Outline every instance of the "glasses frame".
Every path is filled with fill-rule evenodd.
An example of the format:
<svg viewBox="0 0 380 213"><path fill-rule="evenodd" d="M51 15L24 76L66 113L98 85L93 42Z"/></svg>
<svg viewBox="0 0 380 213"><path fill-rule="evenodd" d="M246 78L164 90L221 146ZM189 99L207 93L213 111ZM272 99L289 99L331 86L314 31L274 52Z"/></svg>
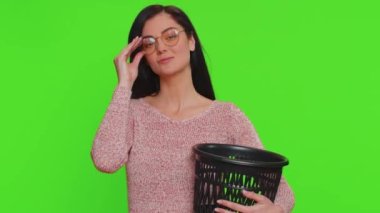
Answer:
<svg viewBox="0 0 380 213"><path fill-rule="evenodd" d="M170 27L161 32L161 35L156 37L150 35L146 36L143 36L142 39L143 40L147 38L152 38L154 41L154 46L153 51L149 52L146 52L146 51L144 48L143 43L141 49L146 53L145 54L149 55L153 53L157 50L158 40L160 38L164 35L163 34L170 30L174 30L173 29L177 31L177 36L179 37L179 35L180 33L185 31L185 29L179 30L177 28L173 27ZM175 46L178 42L179 40L180 39L178 37L176 42L176 43L172 45L168 45L163 39L162 42L162 43L169 47Z"/></svg>

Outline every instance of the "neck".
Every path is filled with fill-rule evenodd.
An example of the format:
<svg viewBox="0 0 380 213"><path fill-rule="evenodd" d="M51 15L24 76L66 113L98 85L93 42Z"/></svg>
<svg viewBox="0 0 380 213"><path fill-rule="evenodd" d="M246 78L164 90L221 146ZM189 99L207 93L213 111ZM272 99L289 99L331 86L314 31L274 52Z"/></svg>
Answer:
<svg viewBox="0 0 380 213"><path fill-rule="evenodd" d="M174 111L179 111L184 108L190 105L197 98L199 98L199 94L196 91L192 81L191 70L190 65L182 71L178 72L174 75L166 76L160 76L160 91L157 97L160 100L161 104L165 105L167 109L170 109Z"/></svg>

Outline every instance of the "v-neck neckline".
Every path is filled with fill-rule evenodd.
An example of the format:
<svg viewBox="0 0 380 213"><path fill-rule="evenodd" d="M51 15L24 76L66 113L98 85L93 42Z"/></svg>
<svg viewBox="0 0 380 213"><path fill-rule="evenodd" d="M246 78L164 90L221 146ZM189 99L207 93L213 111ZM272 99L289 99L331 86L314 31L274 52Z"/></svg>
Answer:
<svg viewBox="0 0 380 213"><path fill-rule="evenodd" d="M172 118L164 114L159 110L155 107L150 104L142 98L140 98L139 101L148 108L156 114L173 123L184 123L192 121L202 117L208 114L218 103L218 101L216 100L212 100L212 103L204 110L200 112L195 115L188 118L179 120L175 119Z"/></svg>

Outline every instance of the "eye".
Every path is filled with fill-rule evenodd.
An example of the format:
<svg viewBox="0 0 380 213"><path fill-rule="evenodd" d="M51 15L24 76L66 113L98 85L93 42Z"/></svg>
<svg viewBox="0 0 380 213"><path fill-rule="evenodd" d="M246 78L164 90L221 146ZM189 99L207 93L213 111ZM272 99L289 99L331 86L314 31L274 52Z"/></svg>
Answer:
<svg viewBox="0 0 380 213"><path fill-rule="evenodd" d="M169 39L173 39L177 37L177 35L175 34L171 35L168 36Z"/></svg>
<svg viewBox="0 0 380 213"><path fill-rule="evenodd" d="M166 32L168 33L165 35L165 39L171 41L169 40L174 40L178 37L178 33L177 32L173 30L173 31Z"/></svg>
<svg viewBox="0 0 380 213"><path fill-rule="evenodd" d="M142 43L145 48L153 46L155 42L155 39L151 37L146 37L148 38L144 38Z"/></svg>

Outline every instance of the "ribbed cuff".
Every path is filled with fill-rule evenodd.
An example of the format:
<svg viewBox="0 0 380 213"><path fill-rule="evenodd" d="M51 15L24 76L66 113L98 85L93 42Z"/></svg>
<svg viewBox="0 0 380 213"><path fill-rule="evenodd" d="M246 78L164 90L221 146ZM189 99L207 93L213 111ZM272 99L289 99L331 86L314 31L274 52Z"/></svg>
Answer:
<svg viewBox="0 0 380 213"><path fill-rule="evenodd" d="M123 111L127 110L130 100L132 93L132 92L128 87L122 86L117 86L114 91L112 98L112 100L109 107L111 111Z"/></svg>
<svg viewBox="0 0 380 213"><path fill-rule="evenodd" d="M116 102L120 104L127 103L129 100L131 96L132 92L128 87L122 86L117 86L115 90L114 91L113 98L113 102Z"/></svg>

